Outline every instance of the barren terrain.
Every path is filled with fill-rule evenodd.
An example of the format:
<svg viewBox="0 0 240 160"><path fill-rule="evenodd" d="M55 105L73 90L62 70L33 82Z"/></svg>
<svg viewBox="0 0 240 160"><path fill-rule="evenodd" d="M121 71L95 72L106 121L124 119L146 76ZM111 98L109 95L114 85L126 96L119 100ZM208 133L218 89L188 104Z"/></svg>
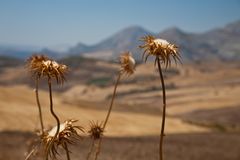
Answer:
<svg viewBox="0 0 240 160"><path fill-rule="evenodd" d="M167 91L167 102L166 137L165 141L166 145L165 154L167 158L173 160L177 159L196 160L200 159L219 160L238 160L240 156L238 151L240 142L240 97L240 64L237 62L225 62L217 61L215 62L210 62L181 65L165 71L165 76ZM160 131L161 113L161 89L157 73L152 63L138 65L134 76L130 77L124 77L119 86L114 107L105 135L105 141L100 159L111 160L123 159L125 160L144 159L156 159L157 154L158 136ZM75 64L69 73L69 78L64 87L54 85L54 104L56 113L59 115L62 122L70 118L79 120L78 124L88 129L90 120L102 122L105 118L113 89L118 68L117 64L93 60L89 61L82 61L79 66L75 63L64 60L70 64ZM0 160L11 160L22 159L24 153L27 149L27 142L34 137L34 131L39 129L38 114L35 100L33 83L25 68L21 65L17 67L10 67L2 68L0 74L0 137L2 140L0 143ZM50 115L49 108L48 91L43 79L41 83L40 98L43 109L44 124L48 128L56 124L55 120ZM89 140L86 136L83 141L78 144L76 148L73 147L73 159L83 159L88 150Z"/></svg>

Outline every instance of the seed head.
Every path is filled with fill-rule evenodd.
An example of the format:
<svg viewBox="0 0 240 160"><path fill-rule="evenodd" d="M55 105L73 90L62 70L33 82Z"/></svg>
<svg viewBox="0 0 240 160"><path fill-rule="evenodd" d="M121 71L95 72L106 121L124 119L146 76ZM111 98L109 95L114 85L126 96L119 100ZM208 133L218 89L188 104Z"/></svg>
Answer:
<svg viewBox="0 0 240 160"><path fill-rule="evenodd" d="M60 125L60 129L58 134L56 138L54 140L54 137L57 131L57 126L54 127L43 135L42 138L43 143L45 147L46 152L49 152L50 157L52 157L56 158L57 153L58 155L58 150L59 146L66 150L65 144L72 144L74 143L74 139L78 139L82 137L78 134L78 131L84 132L83 127L74 125L72 124L78 121L76 120L68 120L61 124ZM49 150L46 149L50 148L49 149Z"/></svg>
<svg viewBox="0 0 240 160"><path fill-rule="evenodd" d="M40 77L41 76L41 72L39 72L39 71L42 66L42 62L45 61L49 60L50 59L46 56L42 55L32 55L31 57L27 59L27 66L29 70L32 74L34 76Z"/></svg>
<svg viewBox="0 0 240 160"><path fill-rule="evenodd" d="M144 49L143 58L144 59L145 57L145 62L146 62L149 56L152 55L156 57L155 62L155 64L158 57L162 63L165 64L166 68L171 64L171 60L173 59L177 64L177 61L181 62L178 48L175 44L172 44L170 43L166 40L162 39L158 39L153 36L148 35L140 39L145 43L143 45L139 46L142 49Z"/></svg>
<svg viewBox="0 0 240 160"><path fill-rule="evenodd" d="M63 83L65 80L65 74L67 71L67 66L62 64L58 64L56 61L52 60L45 56L41 55L32 55L27 61L27 65L33 76L35 76L39 78L42 77L46 76L49 78L55 78L58 84L59 83Z"/></svg>
<svg viewBox="0 0 240 160"><path fill-rule="evenodd" d="M130 75L134 73L135 69L135 65L136 63L133 57L132 57L130 52L126 52L121 55L120 56L121 71L120 69L121 73L126 73L124 74Z"/></svg>
<svg viewBox="0 0 240 160"><path fill-rule="evenodd" d="M99 139L103 136L104 129L101 124L100 124L97 122L91 121L90 124L90 130L87 132L91 135L89 136L94 139L94 140Z"/></svg>

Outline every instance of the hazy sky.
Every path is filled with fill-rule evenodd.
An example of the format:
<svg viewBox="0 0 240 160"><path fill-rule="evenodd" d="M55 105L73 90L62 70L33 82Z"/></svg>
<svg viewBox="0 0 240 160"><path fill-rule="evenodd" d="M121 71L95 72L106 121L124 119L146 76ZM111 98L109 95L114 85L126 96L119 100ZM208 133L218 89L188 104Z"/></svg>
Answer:
<svg viewBox="0 0 240 160"><path fill-rule="evenodd" d="M228 23L236 20L240 20L240 0L153 0L0 0L0 44L12 44L27 45L48 46L62 44L66 44L73 45L79 42L90 44L96 43L124 28L133 25L138 25L143 27L148 30L155 32L159 32L168 27L176 26L185 31L194 32L202 32L217 27L221 27Z"/></svg>

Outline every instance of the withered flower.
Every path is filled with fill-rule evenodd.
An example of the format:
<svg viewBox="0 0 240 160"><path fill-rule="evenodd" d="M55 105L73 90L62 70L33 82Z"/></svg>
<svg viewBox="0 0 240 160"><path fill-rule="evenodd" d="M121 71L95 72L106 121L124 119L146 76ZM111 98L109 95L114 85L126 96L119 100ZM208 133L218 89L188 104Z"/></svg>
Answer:
<svg viewBox="0 0 240 160"><path fill-rule="evenodd" d="M58 84L59 83L63 83L65 80L65 74L67 70L67 66L62 64L57 63L56 61L52 60L47 57L43 55L34 55L30 57L27 62L28 62L28 67L34 76L38 76L39 78L45 76L46 76L49 78L55 78Z"/></svg>
<svg viewBox="0 0 240 160"><path fill-rule="evenodd" d="M43 55L32 55L31 57L27 59L27 66L30 71L31 72L33 76L39 77L41 76L41 72L39 72L40 68L42 67L42 63L45 61L49 60L49 58L47 56Z"/></svg>
<svg viewBox="0 0 240 160"><path fill-rule="evenodd" d="M54 138L57 131L57 126L54 127L49 131L43 135L42 140L45 147L45 150L48 157L48 154L52 157L56 158L57 153L58 155L58 149L60 145L67 153L67 154L69 153L67 145L69 144L73 144L75 139L77 139L81 138L81 137L78 132L79 131L84 132L83 127L74 125L72 124L78 121L76 120L68 120L61 124L60 123L60 128L56 138Z"/></svg>
<svg viewBox="0 0 240 160"><path fill-rule="evenodd" d="M162 108L163 106L162 113L162 117L161 128L159 146L159 160L163 160L163 142L165 125L166 109L166 92L163 74L162 72L161 63L165 65L166 69L170 64L171 66L171 62L172 58L176 64L178 61L181 62L179 53L178 48L176 45L172 44L167 41L163 39L158 39L153 36L150 35L146 36L141 39L144 43L143 45L139 46L142 49L144 49L143 56L142 56L144 60L145 57L145 63L150 55L155 56L155 66L157 63L159 73L160 81L161 79L162 93Z"/></svg>
<svg viewBox="0 0 240 160"><path fill-rule="evenodd" d="M41 75L43 76L47 76L49 78L55 78L58 84L59 82L62 83L65 81L65 77L64 73L65 74L67 70L67 66L62 64L58 64L56 61L50 60L46 60L48 61L44 61L42 62Z"/></svg>
<svg viewBox="0 0 240 160"><path fill-rule="evenodd" d="M171 64L171 60L172 58L175 62L176 64L179 60L180 63L180 57L179 53L178 48L175 44L169 43L167 40L155 38L154 36L149 35L139 39L144 42L144 44L139 46L140 48L144 49L143 56L142 56L144 60L145 57L145 63L150 55L156 56L155 63L155 65L158 57L162 63L165 64L166 68Z"/></svg>
<svg viewBox="0 0 240 160"><path fill-rule="evenodd" d="M40 121L42 134L44 133L44 127L42 115L41 105L39 99L38 86L39 88L39 80L41 76L40 68L42 68L42 64L45 60L46 61L50 59L46 56L42 55L33 55L28 59L27 60L27 67L31 73L33 77L35 80L35 93L37 105L39 113L39 117Z"/></svg>
<svg viewBox="0 0 240 160"><path fill-rule="evenodd" d="M88 132L91 138L95 139L99 139L103 136L104 128L103 129L101 122L100 124L97 122L91 121L90 124L90 128Z"/></svg>
<svg viewBox="0 0 240 160"><path fill-rule="evenodd" d="M89 134L92 139L92 143L88 154L87 156L87 160L89 160L92 154L94 157L93 159L97 160L98 156L100 152L102 139L103 134L104 130L104 127L101 122L100 125L97 120L97 122L91 121L90 124L90 129L88 131ZM96 148L94 151L95 146Z"/></svg>
<svg viewBox="0 0 240 160"><path fill-rule="evenodd" d="M133 74L135 70L135 61L130 52L126 52L122 54L121 54L119 58L120 58L120 68L121 68L117 78L116 83L115 82L113 93L108 111L108 112L105 119L103 123L103 125L97 123L91 122L90 127L91 125L91 129L88 131L93 139L92 145L89 153L87 157L87 160L88 160L93 152L95 141L98 141L97 145L96 143L97 149L94 158L96 160L97 160L99 154L101 149L101 145L103 132L104 132L111 114L113 106L114 100L116 96L117 87L119 83L121 78L123 75L127 75L128 76Z"/></svg>
<svg viewBox="0 0 240 160"><path fill-rule="evenodd" d="M123 74L125 73L126 75L130 75L134 73L135 69L135 65L136 63L133 57L132 57L130 52L126 52L121 55L120 56L120 62L121 68L120 72Z"/></svg>

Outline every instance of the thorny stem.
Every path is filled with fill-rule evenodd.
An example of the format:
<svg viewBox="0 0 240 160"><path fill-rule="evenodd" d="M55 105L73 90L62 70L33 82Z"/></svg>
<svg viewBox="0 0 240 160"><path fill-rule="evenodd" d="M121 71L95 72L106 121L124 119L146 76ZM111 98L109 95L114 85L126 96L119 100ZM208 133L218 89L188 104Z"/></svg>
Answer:
<svg viewBox="0 0 240 160"><path fill-rule="evenodd" d="M68 147L66 141L64 144L66 152L67 158L67 160L70 160L70 157Z"/></svg>
<svg viewBox="0 0 240 160"><path fill-rule="evenodd" d="M157 61L159 74L161 81L162 88L163 100L163 104L162 119L161 131L160 135L159 148L159 160L163 160L163 143L164 133L165 123L166 107L166 94L164 80L161 67L160 62L159 56L158 58L157 56Z"/></svg>
<svg viewBox="0 0 240 160"><path fill-rule="evenodd" d="M51 141L49 147L48 145L46 156L46 160L48 160L48 157L49 149L53 144L54 140L56 139L60 129L60 121L56 114L55 113L53 109L53 105L52 94L51 79L49 76L48 79L49 92L50 106L50 110L52 115L53 115L57 122L57 130L54 136Z"/></svg>
<svg viewBox="0 0 240 160"><path fill-rule="evenodd" d="M108 108L108 112L103 125L103 130L105 130L105 128L109 119L112 109L114 100L115 99L117 87L119 83L122 73L120 72L119 74L116 82L115 85L112 97L109 109Z"/></svg>
<svg viewBox="0 0 240 160"><path fill-rule="evenodd" d="M41 105L39 99L38 88L39 82L39 78L37 77L35 81L35 90L36 100L39 112L39 116L41 127L42 135L44 132L44 128L42 114Z"/></svg>
<svg viewBox="0 0 240 160"><path fill-rule="evenodd" d="M117 81L116 81L112 97L111 102L109 107L108 112L103 125L103 132L105 129L110 116L113 106L114 100L116 95L117 87L121 78L122 73L120 72L118 75ZM101 136L97 145L97 148L94 160L97 160L99 154L101 149L102 138Z"/></svg>

